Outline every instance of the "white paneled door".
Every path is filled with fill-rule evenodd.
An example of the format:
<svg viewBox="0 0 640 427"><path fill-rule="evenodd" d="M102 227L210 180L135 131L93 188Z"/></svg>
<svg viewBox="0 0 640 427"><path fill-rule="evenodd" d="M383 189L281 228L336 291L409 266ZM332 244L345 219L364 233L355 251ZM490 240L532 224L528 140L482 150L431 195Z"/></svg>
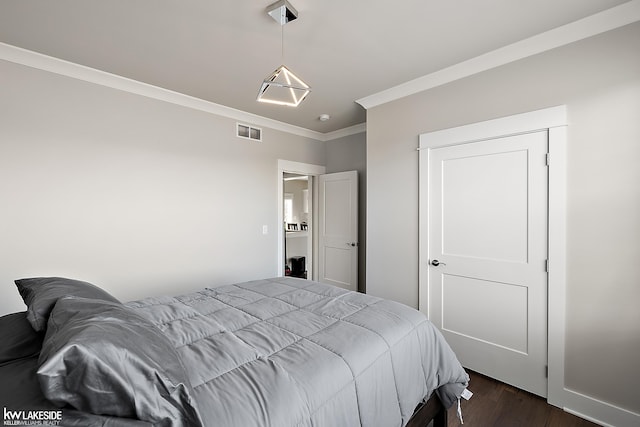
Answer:
<svg viewBox="0 0 640 427"><path fill-rule="evenodd" d="M321 175L319 177L319 281L342 287L350 290L357 291L358 285L358 188L357 171L344 172Z"/></svg>
<svg viewBox="0 0 640 427"><path fill-rule="evenodd" d="M428 157L428 249L429 307L430 318L441 330L464 366L542 396L547 396L546 366L547 362L547 224L548 176L547 163L548 134L546 130L482 141L430 149Z"/></svg>

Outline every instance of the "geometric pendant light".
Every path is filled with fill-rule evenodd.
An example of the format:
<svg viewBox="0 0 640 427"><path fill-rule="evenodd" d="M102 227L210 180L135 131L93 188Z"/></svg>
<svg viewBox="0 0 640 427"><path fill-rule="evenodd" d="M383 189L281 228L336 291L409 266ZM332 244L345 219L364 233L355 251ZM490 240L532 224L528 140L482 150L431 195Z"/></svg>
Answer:
<svg viewBox="0 0 640 427"><path fill-rule="evenodd" d="M310 92L311 88L301 79L285 66L282 65L265 78L262 83L256 101L281 105L297 107L305 98ZM281 0L271 5L267 9L267 13L282 26L289 22L296 19L298 15L297 11L293 7L287 0Z"/></svg>
<svg viewBox="0 0 640 427"><path fill-rule="evenodd" d="M261 102L297 107L303 101L310 91L310 87L283 65L282 65L264 80L260 89L257 100Z"/></svg>

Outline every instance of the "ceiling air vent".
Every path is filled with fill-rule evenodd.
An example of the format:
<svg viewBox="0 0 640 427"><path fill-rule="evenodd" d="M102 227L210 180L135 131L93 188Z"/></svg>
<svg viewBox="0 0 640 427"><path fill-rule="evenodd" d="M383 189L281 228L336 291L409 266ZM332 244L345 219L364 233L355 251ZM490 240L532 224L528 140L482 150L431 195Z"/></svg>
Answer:
<svg viewBox="0 0 640 427"><path fill-rule="evenodd" d="M261 136L262 134L262 129L254 127L250 125L245 124L237 123L237 136L243 138L261 142L262 140Z"/></svg>

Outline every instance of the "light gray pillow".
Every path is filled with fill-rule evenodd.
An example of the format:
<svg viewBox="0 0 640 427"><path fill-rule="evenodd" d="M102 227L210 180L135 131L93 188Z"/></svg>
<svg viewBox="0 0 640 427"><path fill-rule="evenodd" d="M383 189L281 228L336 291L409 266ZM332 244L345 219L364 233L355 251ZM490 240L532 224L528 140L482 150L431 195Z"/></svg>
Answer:
<svg viewBox="0 0 640 427"><path fill-rule="evenodd" d="M201 421L193 399L191 386L178 354L172 345L153 324L132 310L119 303L75 297L65 297L58 300L51 313L39 361L38 377L44 396L59 407L70 405L78 410L100 415L107 415L140 419L158 426L202 426Z"/></svg>
<svg viewBox="0 0 640 427"><path fill-rule="evenodd" d="M77 296L87 298L97 299L119 303L117 299L102 289L87 282L59 277L40 277L36 278L28 278L15 280L15 283L22 298L27 306L27 319L35 331L45 331L49 315L57 300L65 296Z"/></svg>

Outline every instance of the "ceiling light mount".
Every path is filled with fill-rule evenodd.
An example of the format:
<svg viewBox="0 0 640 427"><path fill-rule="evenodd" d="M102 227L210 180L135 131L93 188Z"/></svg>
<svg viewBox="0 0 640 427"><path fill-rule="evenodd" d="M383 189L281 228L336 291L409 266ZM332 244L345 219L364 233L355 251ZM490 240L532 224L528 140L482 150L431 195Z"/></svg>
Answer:
<svg viewBox="0 0 640 427"><path fill-rule="evenodd" d="M303 101L312 89L301 79L285 66L282 65L265 78L262 83L256 101L261 102L296 107ZM286 0L280 0L267 7L267 13L282 26L298 18L298 13L292 5ZM282 62L284 62L284 33L282 36Z"/></svg>
<svg viewBox="0 0 640 427"><path fill-rule="evenodd" d="M277 22L282 26L289 22L290 22L298 18L298 13L296 9L286 0L281 0L274 3L267 7L267 13Z"/></svg>

